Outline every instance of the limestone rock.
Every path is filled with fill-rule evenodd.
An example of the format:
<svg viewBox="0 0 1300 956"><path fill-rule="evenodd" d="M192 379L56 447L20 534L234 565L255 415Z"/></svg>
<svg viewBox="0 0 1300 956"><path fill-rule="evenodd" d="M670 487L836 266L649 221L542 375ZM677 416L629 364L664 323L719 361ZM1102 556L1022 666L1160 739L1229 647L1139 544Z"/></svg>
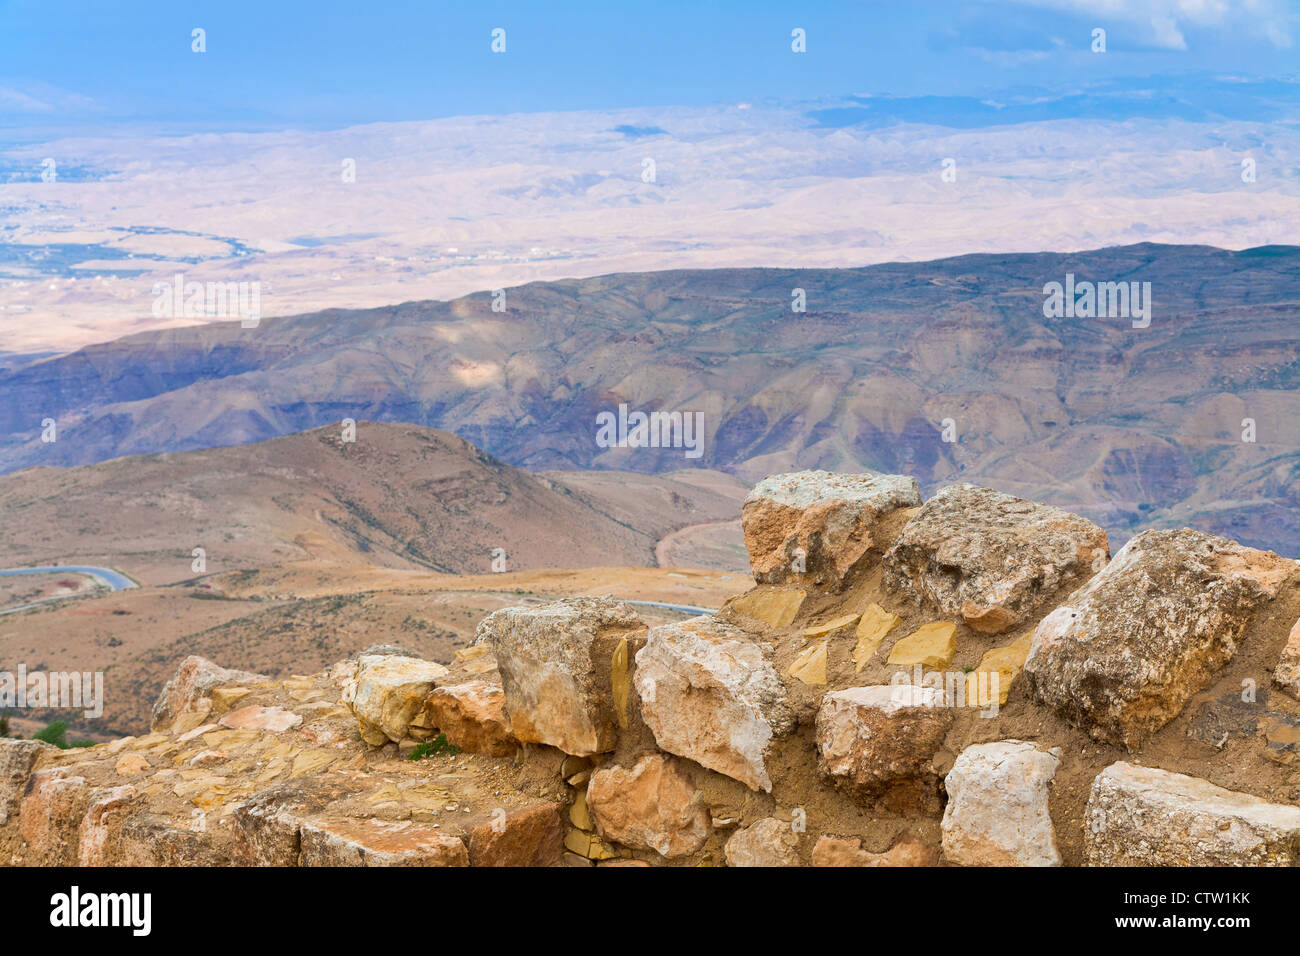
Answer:
<svg viewBox="0 0 1300 956"><path fill-rule="evenodd" d="M604 598L570 598L540 606L503 608L489 615L479 624L479 641L492 645L503 681L504 707L512 734L521 742L549 744L573 755L589 755L614 749L620 724L613 677L616 652L626 638L630 654L644 639L645 625L629 606Z"/></svg>
<svg viewBox="0 0 1300 956"><path fill-rule="evenodd" d="M915 507L921 504L917 483L912 477L868 472L860 474L834 474L822 471L805 471L768 477L757 484L745 500L741 511L744 537L755 579L766 584L809 581L823 587L840 588L845 578L871 550L888 544L876 539L877 524L883 516L899 508Z"/></svg>
<svg viewBox="0 0 1300 956"><path fill-rule="evenodd" d="M56 753L58 749L41 741L9 739L0 739L0 826L4 826L18 809L23 792L39 758L42 753Z"/></svg>
<svg viewBox="0 0 1300 956"><path fill-rule="evenodd" d="M263 675L223 668L200 656L193 655L183 660L176 673L164 686L154 706L152 716L152 729L156 731L170 727L177 718L189 712L206 713L211 710L213 690L224 685L252 685L269 679Z"/></svg>
<svg viewBox="0 0 1300 956"><path fill-rule="evenodd" d="M873 655L883 641L899 622L901 617L884 610L879 604L871 603L862 615L855 633L857 641L853 654L855 665L855 673L860 672Z"/></svg>
<svg viewBox="0 0 1300 956"><path fill-rule="evenodd" d="M873 794L902 781L935 779L929 763L942 743L953 715L944 708L943 689L902 685L857 687L826 694L816 717L816 737L823 769L836 783Z"/></svg>
<svg viewBox="0 0 1300 956"><path fill-rule="evenodd" d="M887 659L887 663L905 666L919 666L940 669L948 667L956 651L956 626L950 622L939 621L926 623L909 635L899 640L891 650Z"/></svg>
<svg viewBox="0 0 1300 956"><path fill-rule="evenodd" d="M1020 638L1008 645L992 649L985 652L975 670L968 678L967 699L974 699L972 691L978 687L980 673L997 674L998 705L1006 705L1011 686L1016 677L1021 673L1032 646L1034 631L1028 631Z"/></svg>
<svg viewBox="0 0 1300 956"><path fill-rule="evenodd" d="M1300 700L1300 620L1296 621L1291 630L1279 660L1273 672L1273 681L1279 688L1292 697Z"/></svg>
<svg viewBox="0 0 1300 956"><path fill-rule="evenodd" d="M474 826L466 838L470 865L476 867L539 867L556 865L564 853L564 833L560 804L553 802L543 802L510 809L494 810L487 820Z"/></svg>
<svg viewBox="0 0 1300 956"><path fill-rule="evenodd" d="M150 770L150 764L147 757L140 753L128 753L119 758L115 765L115 773L121 776L128 776L142 773Z"/></svg>
<svg viewBox="0 0 1300 956"><path fill-rule="evenodd" d="M825 636L835 631L853 624L859 620L860 613L855 612L849 614L841 615L834 618L805 628L802 635L807 638L812 638Z"/></svg>
<svg viewBox="0 0 1300 956"><path fill-rule="evenodd" d="M300 825L301 849L299 865L312 867L319 866L469 866L467 851L462 839L430 826L413 824L409 821L389 821L344 818L332 820L306 820Z"/></svg>
<svg viewBox="0 0 1300 956"><path fill-rule="evenodd" d="M949 798L941 823L943 854L948 861L969 866L1057 866L1062 864L1048 807L1049 787L1060 761L1053 755L1039 751L1030 743L1011 740L968 747L959 755L944 781Z"/></svg>
<svg viewBox="0 0 1300 956"><path fill-rule="evenodd" d="M771 791L771 783L764 760L771 741L794 728L780 678L761 647L740 629L705 616L652 628L644 646L636 655L634 685L641 702L642 715L662 750L683 756L742 782L753 789Z"/></svg>
<svg viewBox="0 0 1300 956"><path fill-rule="evenodd" d="M613 765L599 769L591 775L586 796L586 805L600 837L632 848L651 850L670 858L688 855L700 850L710 834L710 816L691 777L676 759L660 754L649 754L639 758L631 769Z"/></svg>
<svg viewBox="0 0 1300 956"><path fill-rule="evenodd" d="M1109 555L1106 532L1088 520L1056 508L965 483L940 490L910 520L883 560L885 586L940 614L962 617L972 628L983 633L1000 633L1023 621L1064 584L1086 575Z"/></svg>
<svg viewBox="0 0 1300 956"><path fill-rule="evenodd" d="M389 741L400 741L408 736L411 723L424 709L425 699L433 689L435 680L447 673L447 669L439 664L421 659L391 655L369 655L358 658L355 675L343 688L342 700L357 717L363 739L374 747Z"/></svg>
<svg viewBox="0 0 1300 956"><path fill-rule="evenodd" d="M826 641L820 641L806 648L798 654L792 663L789 670L790 675L808 685L817 686L825 685L827 681L828 651Z"/></svg>
<svg viewBox="0 0 1300 956"><path fill-rule="evenodd" d="M930 867L939 865L939 854L935 848L914 839L901 839L888 850L882 853L874 853L861 848L861 838L847 838L830 835L822 835L813 848L812 862L815 867Z"/></svg>
<svg viewBox="0 0 1300 956"><path fill-rule="evenodd" d="M1039 623L1024 670L1034 698L1098 739L1132 749L1179 714L1189 698L1206 686L1237 650L1237 641L1259 607L1273 596L1296 565L1274 554L1247 548L1223 538L1187 530L1143 532L1129 541L1110 565Z"/></svg>
<svg viewBox="0 0 1300 956"><path fill-rule="evenodd" d="M1300 866L1300 808L1268 802L1247 794L1226 790L1199 778L1120 762L1108 767L1094 779L1084 818L1085 858L1090 866Z"/></svg>
<svg viewBox="0 0 1300 956"><path fill-rule="evenodd" d="M30 778L19 808L19 832L29 849L29 861L45 865L73 865L76 861L80 823L88 811L92 789L84 778L65 766L34 771Z"/></svg>
<svg viewBox="0 0 1300 956"><path fill-rule="evenodd" d="M448 742L466 752L497 756L506 756L514 754L519 744L510 732L504 710L504 694L500 685L486 680L475 680L453 685L444 685L434 689L426 698L425 707L431 725L446 735Z"/></svg>
<svg viewBox="0 0 1300 956"><path fill-rule="evenodd" d="M230 729L261 730L280 732L295 728L302 724L302 716L279 707L266 707L258 705L250 705L230 712L220 719L219 725Z"/></svg>
<svg viewBox="0 0 1300 956"><path fill-rule="evenodd" d="M729 599L724 607L740 615L759 621L773 628L780 629L790 626L796 617L806 596L806 592L801 589L780 589L759 587L743 594Z"/></svg>
<svg viewBox="0 0 1300 956"><path fill-rule="evenodd" d="M88 810L80 825L77 858L77 866L105 866L117 864L117 838L125 821L133 810L133 804L139 793L133 786L124 785L106 790L98 790L92 794Z"/></svg>
<svg viewBox="0 0 1300 956"><path fill-rule="evenodd" d="M789 822L769 817L736 832L729 838L724 848L727 865L734 867L793 867L799 865L798 850L799 835L794 832Z"/></svg>

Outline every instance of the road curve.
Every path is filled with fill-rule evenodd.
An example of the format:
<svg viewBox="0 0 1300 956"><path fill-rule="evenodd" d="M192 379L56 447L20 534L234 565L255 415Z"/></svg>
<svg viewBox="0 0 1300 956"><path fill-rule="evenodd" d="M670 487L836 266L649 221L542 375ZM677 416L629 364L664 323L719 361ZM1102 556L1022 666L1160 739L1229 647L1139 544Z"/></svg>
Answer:
<svg viewBox="0 0 1300 956"><path fill-rule="evenodd" d="M49 573L72 573L86 575L111 591L115 591L139 587L137 583L122 573L108 568L70 565L56 565L0 570L0 577ZM52 597L0 610L0 616L78 596L77 593Z"/></svg>

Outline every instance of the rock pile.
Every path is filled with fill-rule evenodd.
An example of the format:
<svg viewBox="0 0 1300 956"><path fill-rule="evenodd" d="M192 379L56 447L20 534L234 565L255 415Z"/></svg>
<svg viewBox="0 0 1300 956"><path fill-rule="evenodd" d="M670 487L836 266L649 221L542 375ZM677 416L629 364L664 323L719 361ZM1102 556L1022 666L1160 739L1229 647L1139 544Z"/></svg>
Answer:
<svg viewBox="0 0 1300 956"><path fill-rule="evenodd" d="M477 640L444 666L393 648L373 648L320 674L274 679L188 657L158 698L152 734L68 752L33 741L0 741L0 855L13 864L436 866L658 865L813 866L1295 865L1300 862L1300 791L1288 776L1300 746L1300 597L1295 562L1194 531L1149 531L1131 540L1111 562L1104 532L1079 516L969 484L944 489L922 505L914 480L901 476L802 472L763 480L745 502L742 519L757 584L714 614L651 626L630 605L606 598L573 598L500 609L480 622Z"/></svg>

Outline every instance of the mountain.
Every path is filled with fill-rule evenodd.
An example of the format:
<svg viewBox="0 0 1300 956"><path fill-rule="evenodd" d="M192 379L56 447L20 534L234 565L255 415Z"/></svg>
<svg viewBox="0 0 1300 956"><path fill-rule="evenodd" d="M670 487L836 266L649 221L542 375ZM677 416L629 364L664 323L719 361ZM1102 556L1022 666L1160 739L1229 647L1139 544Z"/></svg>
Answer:
<svg viewBox="0 0 1300 956"><path fill-rule="evenodd" d="M1138 528L1188 525L1291 554L1300 531L1300 449L1292 424L1300 414L1300 248L1276 245L1231 252L1209 247L1142 244L1077 253L982 255L850 269L731 269L639 273L531 284L504 291L505 312L494 312L492 293L360 311L332 311L263 321L249 330L234 322L142 333L0 373L0 469L82 464L118 456L253 442L350 418L412 423L449 430L512 465L531 470L612 468L649 474L698 467L727 472L748 483L770 473L806 468L915 474L927 492L954 481L974 481L1080 511L1123 539ZM598 443L597 414L630 410L703 413L703 456L689 459L682 448L604 447ZM1150 283L1151 322L1137 329L1132 318L1048 318L1043 287L1068 277L1087 282ZM41 421L58 423L57 442L41 441ZM419 549L420 560L438 563L429 545L392 544ZM798 289L807 312L791 311Z"/></svg>
<svg viewBox="0 0 1300 956"><path fill-rule="evenodd" d="M304 560L454 573L491 572L494 548L503 549L507 571L603 565L654 566L656 545L666 534L692 525L735 520L746 487L723 474L690 474L687 481L665 476L609 473L607 482L567 484L564 474L536 475L514 468L453 435L423 427L361 421L352 442L343 442L339 427L326 427L246 445L131 457L71 468L38 467L0 477L0 513L5 519L0 568L52 564L112 565L149 584L165 584L210 574ZM206 567L196 573L192 550L203 547Z"/></svg>

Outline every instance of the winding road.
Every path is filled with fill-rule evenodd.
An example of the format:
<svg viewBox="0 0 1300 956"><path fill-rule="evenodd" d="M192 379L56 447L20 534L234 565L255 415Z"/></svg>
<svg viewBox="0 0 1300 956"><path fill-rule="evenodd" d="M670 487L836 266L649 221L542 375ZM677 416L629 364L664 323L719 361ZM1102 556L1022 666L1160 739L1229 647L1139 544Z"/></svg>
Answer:
<svg viewBox="0 0 1300 956"><path fill-rule="evenodd" d="M70 565L57 565L0 570L0 577L39 574L43 573L62 574L72 573L86 575L102 586L114 591L138 587L137 583L122 573L108 568ZM0 610L0 615L12 613L29 608L63 600L78 595L68 594L48 598Z"/></svg>

